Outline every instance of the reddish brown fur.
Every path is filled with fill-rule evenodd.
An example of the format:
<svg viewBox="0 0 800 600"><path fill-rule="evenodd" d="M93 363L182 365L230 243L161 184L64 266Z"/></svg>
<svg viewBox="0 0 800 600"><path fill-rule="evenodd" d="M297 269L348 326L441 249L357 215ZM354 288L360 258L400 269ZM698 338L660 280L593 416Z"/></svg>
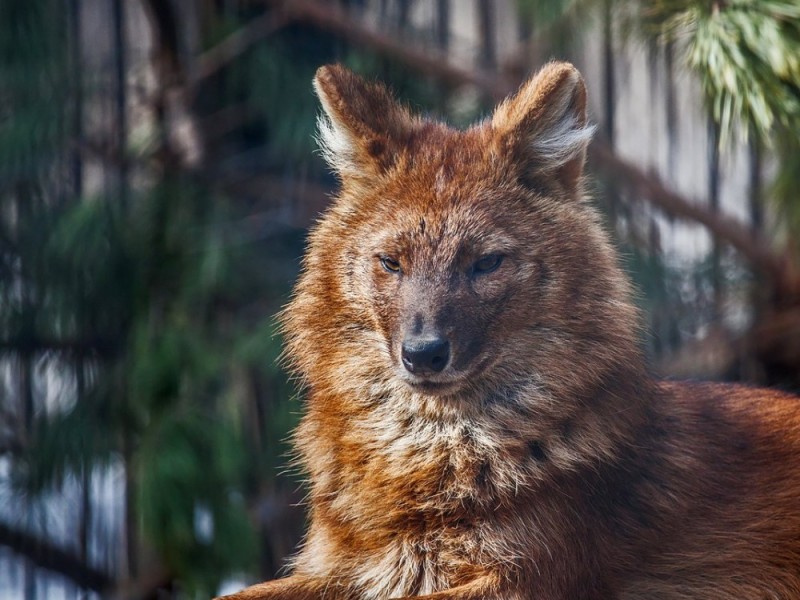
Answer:
<svg viewBox="0 0 800 600"><path fill-rule="evenodd" d="M302 276L284 318L290 360L307 385L309 406L295 437L301 463L310 475L310 529L289 577L251 587L230 598L359 599L410 597L462 600L482 598L581 599L800 599L800 400L778 392L717 384L663 383L648 378L637 344L637 317L627 283L593 209L582 197L582 174L586 141L586 95L581 77L572 66L554 62L496 110L492 119L463 132L412 117L379 86L366 83L341 67L322 67L315 82L329 118L321 124L328 157L343 180L340 196L312 233ZM403 345L415 336L447 338L451 354L443 371L417 376L402 366Z"/></svg>

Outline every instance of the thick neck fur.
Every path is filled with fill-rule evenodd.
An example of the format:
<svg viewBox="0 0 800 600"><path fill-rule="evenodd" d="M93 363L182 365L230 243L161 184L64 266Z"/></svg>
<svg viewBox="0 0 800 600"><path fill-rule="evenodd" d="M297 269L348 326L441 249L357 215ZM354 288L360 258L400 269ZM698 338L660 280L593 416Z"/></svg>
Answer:
<svg viewBox="0 0 800 600"><path fill-rule="evenodd" d="M549 515L569 510L569 491L604 472L618 470L617 461L636 442L637 430L647 419L641 400L649 394L641 374L629 369L608 375L608 389L613 381L629 381L628 387L610 392L600 386L563 414L529 407L536 403L552 406L559 401L544 396L536 383L518 386L511 397L486 397L478 409L463 412L456 398L449 413L429 411L429 405L442 402L401 391L369 397L312 391L307 415L295 436L300 459L310 476L311 527L304 548L296 560L296 572L328 577L337 575L360 584L365 597L384 598L429 593L454 586L475 576L474 569L501 561L507 563L509 575L535 556L525 555L531 538L539 539L544 549L564 538L564 520ZM560 486L565 491L557 507L552 503ZM579 522L582 507L573 507ZM526 409L522 397L532 403Z"/></svg>
<svg viewBox="0 0 800 600"><path fill-rule="evenodd" d="M296 568L310 574L330 576L334 568L377 598L429 592L451 586L475 573L460 572L453 566L463 564L465 569L502 558L513 563L521 549L511 541L507 548L472 547L478 538L465 534L478 524L490 521L543 538L558 539L564 532L549 532L546 504L542 506L542 524L514 523L517 505L541 502L534 497L541 486L564 486L604 469L613 469L617 459L636 443L637 431L648 418L645 400L652 396L636 345L634 332L614 324L636 322L625 284L620 284L618 297L602 297L609 331L591 344L573 342L567 332L545 323L527 333L527 360L502 365L451 398L416 393L394 377L384 337L369 326L369 320L355 313L344 289L336 287L330 278L342 275L319 267L318 259L337 260L327 241L342 234L323 230L337 220L329 218L312 236L310 257L296 296L284 315L289 355L307 382L307 412L295 436L299 465L309 474L312 524ZM605 281L622 281L613 260L598 262L611 271ZM539 362L534 369L519 366L531 364L530 355ZM358 548L358 555L347 559L349 548Z"/></svg>

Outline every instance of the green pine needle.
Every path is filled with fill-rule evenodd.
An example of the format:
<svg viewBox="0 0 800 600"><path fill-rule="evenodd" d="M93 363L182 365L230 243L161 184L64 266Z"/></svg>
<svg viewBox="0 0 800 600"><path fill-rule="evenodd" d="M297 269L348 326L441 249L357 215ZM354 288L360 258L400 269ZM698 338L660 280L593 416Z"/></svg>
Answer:
<svg viewBox="0 0 800 600"><path fill-rule="evenodd" d="M800 4L792 0L730 0L726 2L712 2L692 0L662 0L648 4L642 10L643 23L657 29L665 39L673 40L685 46L688 66L699 76L705 99L721 129L723 144L736 129L745 136L752 133L764 140L771 139L777 126L797 130L800 126Z"/></svg>

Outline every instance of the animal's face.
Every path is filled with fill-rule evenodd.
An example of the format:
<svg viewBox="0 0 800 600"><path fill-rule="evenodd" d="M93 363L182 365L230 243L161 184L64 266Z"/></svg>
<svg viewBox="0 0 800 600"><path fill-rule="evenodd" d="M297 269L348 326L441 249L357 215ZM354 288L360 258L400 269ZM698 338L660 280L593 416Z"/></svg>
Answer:
<svg viewBox="0 0 800 600"><path fill-rule="evenodd" d="M536 238L547 232L543 217L511 176L484 168L489 158L479 144L480 134L431 130L415 148L416 163L412 168L398 167L391 178L362 195L360 202L373 206L366 219L352 225L348 238L352 241L345 260L351 262L353 294L368 300L362 305L384 340L387 359L397 378L415 390L433 394L451 394L476 381L486 372L512 359L515 349L508 342L536 324L537 296L547 294L546 245Z"/></svg>
<svg viewBox="0 0 800 600"><path fill-rule="evenodd" d="M391 380L427 396L451 396L535 378L545 385L570 387L572 374L564 374L564 364L583 362L589 380L595 367L591 354L611 343L607 321L620 315L620 296L625 293L610 249L591 209L582 201L582 168L591 129L586 125L585 94L580 75L569 65L549 65L516 95L498 107L490 120L464 131L412 117L380 86L369 84L338 66L320 69L315 83L327 115L319 122L324 154L341 177L342 193L312 235L305 271L287 318L292 356L306 373L327 364L345 377L369 377L371 382ZM619 336L630 337L630 331L623 325ZM319 332L315 343L308 331Z"/></svg>
<svg viewBox="0 0 800 600"><path fill-rule="evenodd" d="M517 239L490 215L486 209L476 207L473 199L447 198L451 191L431 191L427 210L421 212L411 209L399 197L397 211L386 220L365 245L365 252L361 259L368 262L367 292L373 300L375 320L386 340L387 350L399 378L414 388L434 393L451 391L492 365L497 357L490 351L496 334L503 332L513 320L516 285L530 277L530 267Z"/></svg>

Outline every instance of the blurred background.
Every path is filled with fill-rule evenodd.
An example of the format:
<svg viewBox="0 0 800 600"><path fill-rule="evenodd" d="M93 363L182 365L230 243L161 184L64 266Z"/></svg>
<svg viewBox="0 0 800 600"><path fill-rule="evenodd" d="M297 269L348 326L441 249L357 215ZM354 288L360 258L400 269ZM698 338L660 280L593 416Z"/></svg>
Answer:
<svg viewBox="0 0 800 600"><path fill-rule="evenodd" d="M643 340L655 371L665 376L736 380L800 390L800 5L794 0L316 0L0 0L0 598L202 598L274 576L303 533L302 477L287 467L288 435L303 405L280 363L274 315L286 302L297 271L307 229L328 203L337 183L315 150L314 129L318 106L310 84L317 66L338 60L363 75L384 80L414 109L461 127L487 115L493 105L551 57L574 61L585 75L598 134L588 156L592 192L617 240L645 313Z"/></svg>

